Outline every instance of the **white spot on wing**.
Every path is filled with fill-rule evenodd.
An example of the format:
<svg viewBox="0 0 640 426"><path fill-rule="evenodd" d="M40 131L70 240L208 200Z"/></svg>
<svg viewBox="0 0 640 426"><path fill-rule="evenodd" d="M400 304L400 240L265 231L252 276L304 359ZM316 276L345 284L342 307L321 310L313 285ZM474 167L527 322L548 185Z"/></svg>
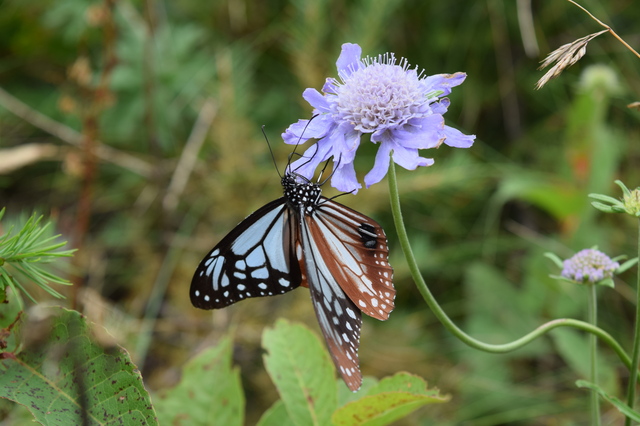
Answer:
<svg viewBox="0 0 640 426"><path fill-rule="evenodd" d="M290 286L290 282L284 278L280 278L278 281L280 285L284 287L288 287Z"/></svg>
<svg viewBox="0 0 640 426"><path fill-rule="evenodd" d="M257 279L265 279L269 277L269 273L268 269L263 267L251 272L251 277Z"/></svg>

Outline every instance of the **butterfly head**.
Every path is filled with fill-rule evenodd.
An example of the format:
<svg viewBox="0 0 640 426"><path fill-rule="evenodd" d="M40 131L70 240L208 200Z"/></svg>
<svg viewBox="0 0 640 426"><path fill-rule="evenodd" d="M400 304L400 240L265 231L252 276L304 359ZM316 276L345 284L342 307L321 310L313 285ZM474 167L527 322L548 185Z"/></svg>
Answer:
<svg viewBox="0 0 640 426"><path fill-rule="evenodd" d="M298 211L303 208L305 214L311 215L319 205L321 194L321 189L319 185L312 182L304 177L293 172L294 173L287 173L282 179L282 184L284 191L284 195L288 203Z"/></svg>

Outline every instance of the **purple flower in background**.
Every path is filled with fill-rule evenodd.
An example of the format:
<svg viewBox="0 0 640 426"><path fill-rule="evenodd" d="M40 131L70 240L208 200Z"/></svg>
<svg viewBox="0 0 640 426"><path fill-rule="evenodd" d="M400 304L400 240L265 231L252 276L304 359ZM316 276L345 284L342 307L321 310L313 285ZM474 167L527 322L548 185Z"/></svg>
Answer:
<svg viewBox="0 0 640 426"><path fill-rule="evenodd" d="M466 73L444 74L425 76L415 68L410 68L405 58L398 62L392 53L361 59L362 49L356 44L347 43L342 45L342 51L337 63L339 79L328 78L322 90L323 94L311 88L305 90L302 97L314 107L315 117L311 120L301 120L290 126L282 136L287 144L298 144L313 138L318 142L306 151L302 157L291 165L291 169L308 178L312 178L318 165L332 157L335 169L332 178L332 186L344 192L357 191L361 186L357 180L353 163L362 134L369 133L371 142L380 143L373 168L364 178L367 187L381 181L388 171L389 154L393 149L393 159L395 163L409 170L432 165L433 159L420 157L418 149L438 148L443 142L451 147L468 148L474 143L475 135L466 135L455 129L445 125L443 115L447 111L450 101L443 97L451 93L451 88L460 85L466 77Z"/></svg>
<svg viewBox="0 0 640 426"><path fill-rule="evenodd" d="M615 271L620 267L619 263L614 261L605 254L595 249L584 249L563 262L563 269L561 273L562 277L581 283L597 283L605 279L611 279Z"/></svg>

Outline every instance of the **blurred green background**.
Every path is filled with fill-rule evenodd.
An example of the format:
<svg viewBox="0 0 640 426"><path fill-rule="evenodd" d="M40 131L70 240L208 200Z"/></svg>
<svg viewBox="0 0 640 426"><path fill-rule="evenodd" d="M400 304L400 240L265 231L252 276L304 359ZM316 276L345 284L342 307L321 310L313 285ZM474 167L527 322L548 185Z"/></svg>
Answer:
<svg viewBox="0 0 640 426"><path fill-rule="evenodd" d="M64 305L76 308L109 331L140 366L148 388L154 392L175 385L185 361L229 331L234 335L236 363L240 366L247 396L247 424L251 424L278 397L262 366L260 339L263 328L282 316L318 328L306 289L274 298L249 300L214 313L193 309L187 296L191 278L200 258L247 214L282 194L280 184L260 128L263 124L281 170L291 149L279 137L288 125L312 114L301 94L306 87L321 88L326 77L336 75L335 63L343 42L359 43L370 56L390 51L431 74L465 71L468 79L453 92L446 123L478 137L471 150L455 150L444 146L424 155L436 158L434 167L398 172L405 220L426 281L446 310L468 333L494 344L515 339L549 319L568 316L585 319L586 289L553 281L547 275L558 272L542 254L551 250L564 257L595 244L612 256L635 253L635 223L625 216L604 216L590 207L586 194L596 191L620 197L615 178L635 189L640 180L639 112L625 106L640 99L639 60L608 33L593 40L584 59L537 92L533 87L544 72L536 70L541 59L557 47L603 29L583 12L564 0L496 0L435 2L418 0L159 1L7 0L0 3L0 205L7 207L9 220L37 211L55 220L57 230L79 252L64 270L77 285L65 289ZM403 424L535 424L564 425L586 423L588 392L574 388L575 380L589 377L585 335L572 330L556 330L514 354L492 355L471 350L454 339L437 323L411 282L392 224L384 183L339 200L376 219L387 230L397 291L396 308L387 323L364 319L360 352L363 373L380 377L406 369L453 396L450 403L422 409ZM619 278L615 290L600 290L600 324L626 347L630 346L634 310L633 271ZM640 44L640 8L635 0L581 1L636 49ZM601 384L613 394L622 395L628 374L608 348L601 348ZM360 179L372 166L376 147L364 142L356 166ZM620 424L620 414L604 406L605 424ZM324 195L337 195L328 186Z"/></svg>

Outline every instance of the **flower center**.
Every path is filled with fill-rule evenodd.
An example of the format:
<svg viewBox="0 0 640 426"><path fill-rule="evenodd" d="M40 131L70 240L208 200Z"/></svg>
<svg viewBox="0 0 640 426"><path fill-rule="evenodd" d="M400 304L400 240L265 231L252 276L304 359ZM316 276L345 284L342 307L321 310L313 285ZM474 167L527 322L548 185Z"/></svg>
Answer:
<svg viewBox="0 0 640 426"><path fill-rule="evenodd" d="M396 128L405 124L409 119L425 115L420 108L429 101L421 85L418 73L413 69L409 70L405 61L401 61L401 65L396 65L394 56L386 56L372 59L367 58L363 61L365 66L342 78L342 82L337 84L337 110L334 114L334 118L349 122L360 132L369 133L379 130Z"/></svg>
<svg viewBox="0 0 640 426"><path fill-rule="evenodd" d="M619 266L618 262L615 262L602 252L592 249L584 249L571 258L564 261L561 275L567 278L580 282L588 282L595 283L604 279L613 277L613 273Z"/></svg>

